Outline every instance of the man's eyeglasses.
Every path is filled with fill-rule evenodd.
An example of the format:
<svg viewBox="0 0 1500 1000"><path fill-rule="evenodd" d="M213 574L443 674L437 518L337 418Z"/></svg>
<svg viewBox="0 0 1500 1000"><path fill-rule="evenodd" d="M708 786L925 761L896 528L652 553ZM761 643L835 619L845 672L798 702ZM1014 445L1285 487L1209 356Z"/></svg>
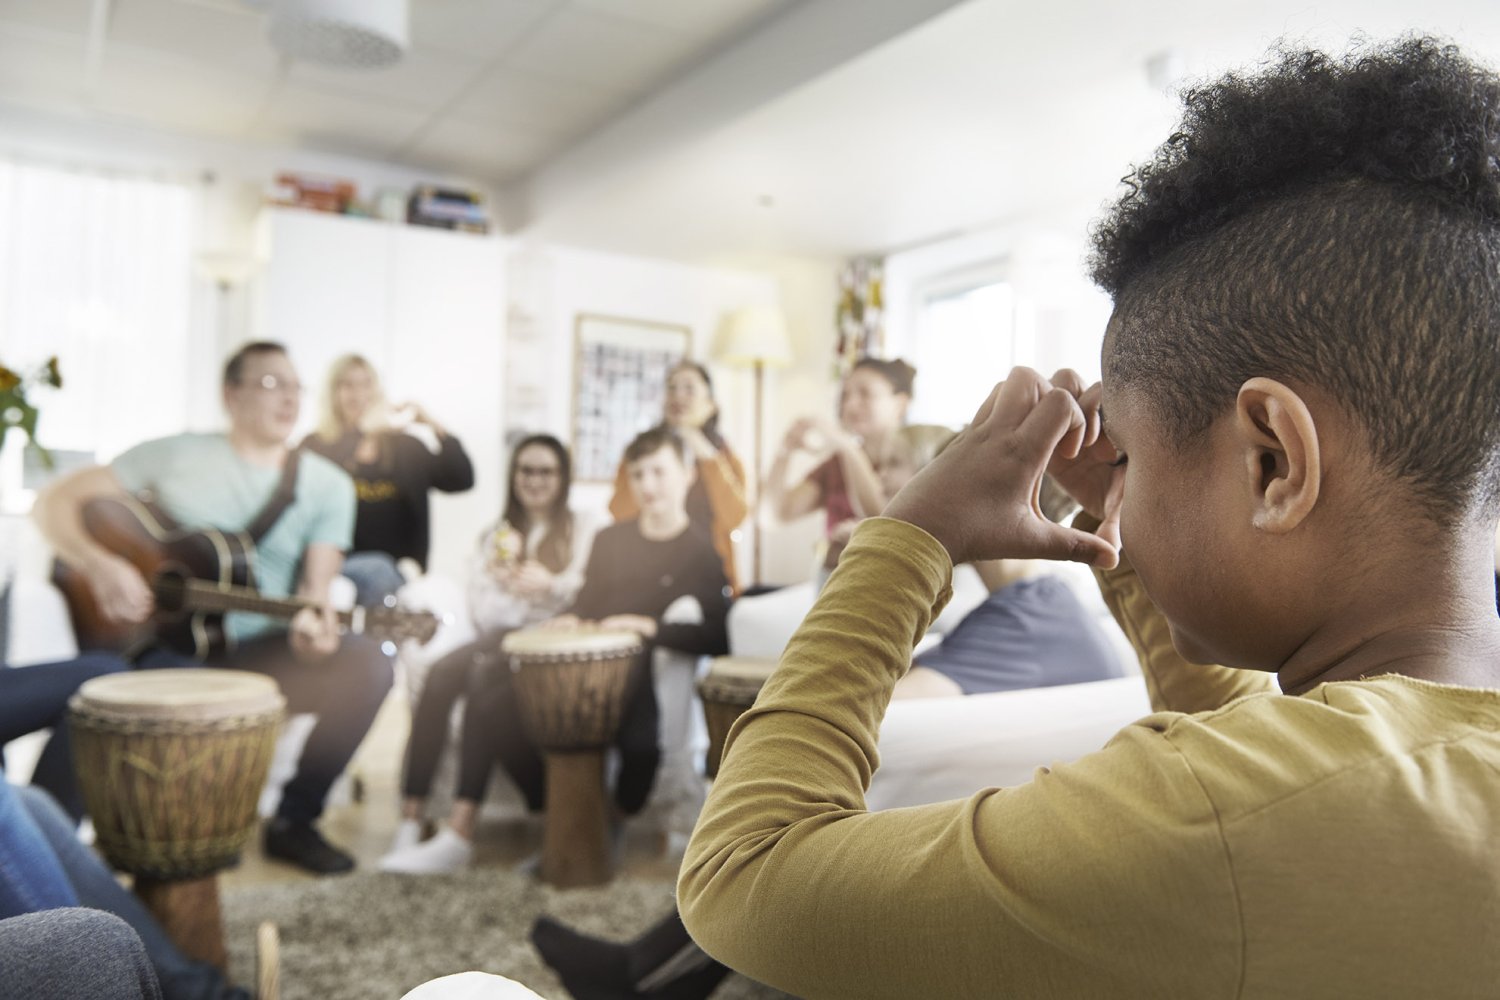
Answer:
<svg viewBox="0 0 1500 1000"><path fill-rule="evenodd" d="M244 387L266 393L280 393L293 396L301 396L304 390L303 385L297 380L284 380L275 375L267 374L255 380L249 381L242 380L238 384Z"/></svg>
<svg viewBox="0 0 1500 1000"><path fill-rule="evenodd" d="M553 478L560 475L560 468L553 466L541 467L537 466L519 465L516 473L523 478Z"/></svg>

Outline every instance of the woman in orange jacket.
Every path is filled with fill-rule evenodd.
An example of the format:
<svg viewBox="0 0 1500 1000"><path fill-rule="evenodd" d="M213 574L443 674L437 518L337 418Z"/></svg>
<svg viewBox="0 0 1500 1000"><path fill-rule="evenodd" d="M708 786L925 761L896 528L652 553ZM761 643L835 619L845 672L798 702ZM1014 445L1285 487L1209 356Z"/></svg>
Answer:
<svg viewBox="0 0 1500 1000"><path fill-rule="evenodd" d="M748 510L743 466L718 430L719 411L708 370L697 362L682 360L668 373L662 425L671 428L685 441L696 460L696 480L686 500L690 520L708 532L721 559L727 580L736 595L740 590L732 537L733 531L743 522ZM628 485L624 463L618 469L609 510L617 522L637 516L639 511Z"/></svg>

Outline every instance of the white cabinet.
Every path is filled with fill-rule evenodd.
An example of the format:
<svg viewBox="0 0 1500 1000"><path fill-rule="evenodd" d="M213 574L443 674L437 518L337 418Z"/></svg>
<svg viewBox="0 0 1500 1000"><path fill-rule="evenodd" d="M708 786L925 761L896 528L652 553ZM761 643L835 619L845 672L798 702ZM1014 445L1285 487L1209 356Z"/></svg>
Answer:
<svg viewBox="0 0 1500 1000"><path fill-rule="evenodd" d="M359 352L377 366L392 402L418 401L463 441L476 467L477 487L461 495L433 494L431 570L460 581L477 533L497 516L504 501L502 407L505 286L504 243L501 239L289 209L267 209L262 220L262 237L270 260L258 280L255 336L286 343L307 387L299 436L315 425L330 362L344 353Z"/></svg>

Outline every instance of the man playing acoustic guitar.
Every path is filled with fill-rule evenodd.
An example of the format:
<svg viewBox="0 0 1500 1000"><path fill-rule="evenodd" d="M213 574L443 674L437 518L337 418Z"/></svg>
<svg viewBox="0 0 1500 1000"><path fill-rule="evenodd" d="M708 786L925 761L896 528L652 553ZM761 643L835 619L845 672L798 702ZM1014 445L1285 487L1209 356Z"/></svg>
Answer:
<svg viewBox="0 0 1500 1000"><path fill-rule="evenodd" d="M256 538L251 559L256 587L266 597L294 597L317 606L298 609L285 629L269 617L232 612L224 617L226 648L204 657L211 666L257 671L276 679L287 699L289 713L311 712L319 716L265 835L265 853L321 874L351 870L354 859L325 840L315 827L330 787L359 746L392 683L392 662L372 638L341 634L326 598L352 540L356 496L346 473L318 455L291 451L286 444L300 412L302 385L282 345L255 341L238 350L225 365L222 392L230 426L226 433L178 435L143 443L117 457L110 465L87 468L60 479L35 501L34 518L62 562L81 572L101 618L110 625L146 623L157 605L152 586L136 563L105 546L85 524L85 506L99 498L149 495L151 504L180 528L249 533ZM136 659L142 668L194 664L194 659L157 643ZM298 464L285 470L289 456Z"/></svg>

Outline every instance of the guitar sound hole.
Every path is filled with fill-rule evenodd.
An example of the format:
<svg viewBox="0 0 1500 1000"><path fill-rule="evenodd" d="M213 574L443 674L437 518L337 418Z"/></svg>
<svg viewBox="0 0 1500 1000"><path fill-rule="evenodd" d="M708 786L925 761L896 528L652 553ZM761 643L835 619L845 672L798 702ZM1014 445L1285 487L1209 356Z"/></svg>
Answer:
<svg viewBox="0 0 1500 1000"><path fill-rule="evenodd" d="M182 570L170 567L160 570L156 577L154 589L158 611L170 614L180 613L185 607L188 588L188 575Z"/></svg>

